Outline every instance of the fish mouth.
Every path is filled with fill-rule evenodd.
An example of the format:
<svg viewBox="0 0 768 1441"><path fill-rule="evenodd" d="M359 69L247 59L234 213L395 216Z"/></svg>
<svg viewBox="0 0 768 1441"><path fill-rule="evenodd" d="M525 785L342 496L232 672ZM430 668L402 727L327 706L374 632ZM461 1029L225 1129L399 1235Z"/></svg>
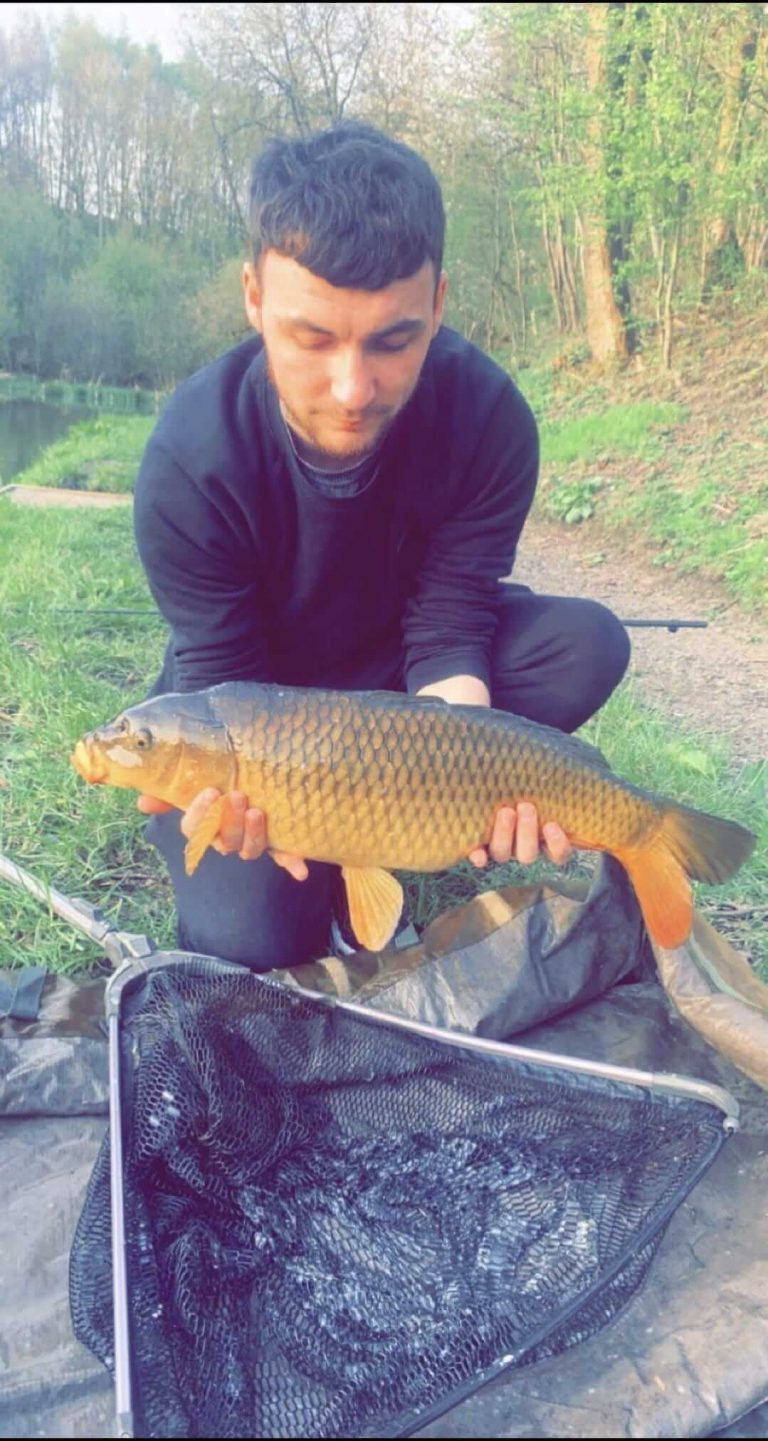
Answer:
<svg viewBox="0 0 768 1441"><path fill-rule="evenodd" d="M107 770L103 759L87 740L79 740L70 758L71 763L83 779L90 784L106 784L108 776Z"/></svg>

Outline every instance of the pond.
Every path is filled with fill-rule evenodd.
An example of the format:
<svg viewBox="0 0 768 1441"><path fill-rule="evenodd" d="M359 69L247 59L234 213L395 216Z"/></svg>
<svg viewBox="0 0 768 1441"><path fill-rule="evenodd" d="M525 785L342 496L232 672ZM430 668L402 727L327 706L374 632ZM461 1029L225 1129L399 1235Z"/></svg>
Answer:
<svg viewBox="0 0 768 1441"><path fill-rule="evenodd" d="M45 401L19 398L0 400L0 484L7 484L36 459L44 449L65 434L72 425L80 421L94 418L97 412L85 406L61 406Z"/></svg>

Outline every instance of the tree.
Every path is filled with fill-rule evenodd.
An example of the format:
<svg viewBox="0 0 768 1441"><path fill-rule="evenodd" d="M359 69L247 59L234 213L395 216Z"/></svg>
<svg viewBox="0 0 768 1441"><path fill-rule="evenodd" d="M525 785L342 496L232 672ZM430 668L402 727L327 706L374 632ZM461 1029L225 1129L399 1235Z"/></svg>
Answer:
<svg viewBox="0 0 768 1441"><path fill-rule="evenodd" d="M583 254L587 337L593 357L597 362L624 361L629 354L625 320L619 308L614 291L615 239L612 247L607 217L609 179L606 164L606 112L617 87L609 81L609 31L611 4L590 3L585 6L587 17L586 46L586 72L590 108L587 119L584 152L587 173L591 184L585 207Z"/></svg>
<svg viewBox="0 0 768 1441"><path fill-rule="evenodd" d="M711 192L714 213L707 217L704 226L701 290L704 301L710 297L715 286L725 284L732 287L738 270L744 268L744 254L737 234L736 219L739 196L738 183L741 179L741 158L745 115L751 84L754 77L759 32L766 24L765 7L759 4L733 4L719 7L723 12L723 30L722 99L714 162L711 173L713 182Z"/></svg>

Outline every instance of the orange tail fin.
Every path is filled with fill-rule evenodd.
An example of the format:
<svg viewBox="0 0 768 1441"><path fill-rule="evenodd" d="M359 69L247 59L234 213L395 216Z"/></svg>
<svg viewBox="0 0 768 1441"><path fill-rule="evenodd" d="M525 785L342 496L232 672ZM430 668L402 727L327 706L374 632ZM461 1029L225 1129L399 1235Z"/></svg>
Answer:
<svg viewBox="0 0 768 1441"><path fill-rule="evenodd" d="M636 893L650 935L658 944L670 949L684 943L690 933L693 916L691 879L717 883L727 880L737 871L754 847L756 836L739 824L682 806L670 805L650 839L643 845L616 851L615 855L627 871Z"/></svg>

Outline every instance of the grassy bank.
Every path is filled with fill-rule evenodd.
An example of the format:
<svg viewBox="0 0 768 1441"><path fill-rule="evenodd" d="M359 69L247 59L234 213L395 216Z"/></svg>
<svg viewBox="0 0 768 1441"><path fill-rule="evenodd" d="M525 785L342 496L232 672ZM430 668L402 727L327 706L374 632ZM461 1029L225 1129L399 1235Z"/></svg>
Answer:
<svg viewBox="0 0 768 1441"><path fill-rule="evenodd" d="M62 438L47 448L38 460L14 478L14 483L106 492L128 492L132 490L144 448L156 420L155 415L141 416L103 416L73 425Z"/></svg>
<svg viewBox="0 0 768 1441"><path fill-rule="evenodd" d="M551 367L522 372L516 379L541 423L542 474L536 504L542 514L563 523L589 526L602 543L644 551L649 563L683 574L696 573L723 584L725 591L744 608L768 616L768 428L762 379L745 388L739 346L748 356L755 339L750 328L741 339L734 333L728 367L711 372L697 367L706 340L691 336L688 362L679 375L624 373L611 378L597 377L586 366L560 372Z"/></svg>
<svg viewBox="0 0 768 1441"><path fill-rule="evenodd" d="M17 509L0 497L0 600L6 629L0 645L0 847L49 884L99 905L124 930L150 933L159 943L173 943L172 900L161 866L143 838L144 821L136 811L131 793L85 786L67 762L75 740L86 730L143 696L159 665L165 632L152 616L128 613L152 605L132 542L130 515L121 510L91 514ZM706 809L737 818L762 833L758 852L727 887L698 888L700 905L716 908L713 921L768 971L764 926L752 908L768 905L768 827L766 823L766 766L734 768L727 754L668 730L657 717L639 708L626 686L586 730L623 776ZM0 964L38 962L53 970L78 970L92 960L95 952L64 923L49 917L38 903L0 882ZM512 866L479 873L467 864L434 879L412 878L409 887L421 925L438 911L486 886L528 881L531 873Z"/></svg>

